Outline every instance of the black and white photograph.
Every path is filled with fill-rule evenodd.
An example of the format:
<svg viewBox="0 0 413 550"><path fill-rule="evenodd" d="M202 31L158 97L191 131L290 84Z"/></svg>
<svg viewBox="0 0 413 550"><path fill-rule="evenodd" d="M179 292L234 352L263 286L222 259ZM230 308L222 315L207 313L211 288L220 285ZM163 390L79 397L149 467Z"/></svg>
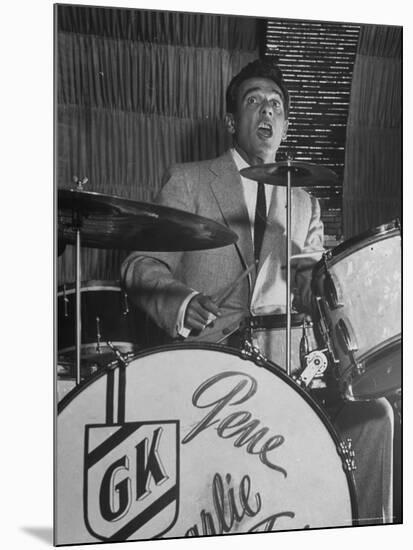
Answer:
<svg viewBox="0 0 413 550"><path fill-rule="evenodd" d="M400 475L401 365L401 67L402 27L66 5L55 5L56 44L57 312L57 413L56 430L55 541L57 545L399 523L402 517Z"/></svg>
<svg viewBox="0 0 413 550"><path fill-rule="evenodd" d="M272 9L214 11L208 8L162 7L121 2L83 3L49 3L51 128L53 181L47 184L50 235L49 306L52 321L49 348L43 343L43 362L49 370L51 439L48 443L50 487L48 497L53 516L47 528L21 527L22 532L50 546L73 546L157 540L164 546L209 538L212 544L290 544L295 536L304 545L315 535L345 540L349 533L364 546L370 532L378 539L394 535L395 544L406 519L403 421L406 372L404 345L404 177L407 161L403 159L404 46L407 23L352 17L310 14L294 9L286 16ZM26 223L27 263L21 275L37 268L34 245L36 225ZM41 443L40 424L33 409L33 431L27 422L28 458ZM47 391L31 385L39 405ZM34 324L21 316L20 336ZM29 344L21 347L33 355L41 351ZM30 206L43 217L38 200Z"/></svg>

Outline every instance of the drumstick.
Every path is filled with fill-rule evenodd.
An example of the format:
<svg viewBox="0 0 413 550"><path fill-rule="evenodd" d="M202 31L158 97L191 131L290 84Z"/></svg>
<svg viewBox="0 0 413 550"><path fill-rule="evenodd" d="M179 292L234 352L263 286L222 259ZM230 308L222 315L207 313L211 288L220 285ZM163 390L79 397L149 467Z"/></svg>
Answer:
<svg viewBox="0 0 413 550"><path fill-rule="evenodd" d="M310 257L324 253L326 251L323 249L319 250L317 250L306 252L295 254L291 256L291 260L296 259Z"/></svg>
<svg viewBox="0 0 413 550"><path fill-rule="evenodd" d="M254 268L256 264L254 262L246 269L231 283L219 294L211 299L219 307L233 291L237 287L240 282L245 279Z"/></svg>
<svg viewBox="0 0 413 550"><path fill-rule="evenodd" d="M250 272L252 271L256 264L254 262L246 269L232 282L219 294L214 297L211 297L211 300L219 307L233 291L240 282L247 277ZM209 325L217 318L213 313L209 313L207 322L205 326Z"/></svg>
<svg viewBox="0 0 413 550"><path fill-rule="evenodd" d="M233 291L240 282L247 277L250 272L252 271L256 264L254 262L246 269L232 282L219 294L214 297L211 297L211 300L219 307ZM205 327L209 325L216 320L216 315L211 312L208 314L208 318Z"/></svg>

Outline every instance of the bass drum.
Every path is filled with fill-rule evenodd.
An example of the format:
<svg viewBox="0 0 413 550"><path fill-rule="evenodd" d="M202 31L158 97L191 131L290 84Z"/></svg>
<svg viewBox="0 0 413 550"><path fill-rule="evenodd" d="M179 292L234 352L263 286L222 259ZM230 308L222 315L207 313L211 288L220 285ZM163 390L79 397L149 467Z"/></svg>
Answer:
<svg viewBox="0 0 413 550"><path fill-rule="evenodd" d="M55 532L57 545L165 538L345 526L355 525L357 517L353 478L345 469L338 438L327 418L309 396L272 363L259 363L250 356L218 345L185 344L155 349L139 355L128 364L99 372L60 402L57 420L55 507L56 517Z"/></svg>

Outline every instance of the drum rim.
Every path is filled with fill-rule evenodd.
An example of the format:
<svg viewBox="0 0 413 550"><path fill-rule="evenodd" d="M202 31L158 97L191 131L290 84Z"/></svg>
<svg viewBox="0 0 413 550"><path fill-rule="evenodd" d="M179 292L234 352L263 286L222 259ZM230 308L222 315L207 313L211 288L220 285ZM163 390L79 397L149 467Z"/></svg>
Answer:
<svg viewBox="0 0 413 550"><path fill-rule="evenodd" d="M345 467L345 460L340 449L340 444L342 441L327 414L316 401L275 363L269 360L265 365L259 365L257 359L253 357L245 357L240 349L225 346L220 344L205 342L186 342L185 344L179 343L163 345L143 350L132 357L126 365L126 368L137 359L157 353L180 350L207 350L230 354L246 360L251 360L258 368L264 368L280 378L301 396L317 415L333 440L345 474L348 484L353 527L357 526L359 518L354 474ZM82 383L74 388L63 397L56 407L55 421L57 422L57 416L81 393L88 387L111 370L116 369L118 365L110 367L102 368ZM55 367L55 397L57 389L57 376Z"/></svg>
<svg viewBox="0 0 413 550"><path fill-rule="evenodd" d="M82 281L80 290L81 292L88 291L114 291L118 292L122 290L121 284L119 280L94 280L90 280ZM76 291L76 283L74 282L59 285L58 289L57 296L60 297L64 295L74 294Z"/></svg>
<svg viewBox="0 0 413 550"><path fill-rule="evenodd" d="M132 349L128 353L132 352L133 348L137 348L138 344L125 340L114 340L110 343L115 347L122 347L126 348L130 347ZM75 352L77 348L76 345L72 345L65 348L58 349L58 357L64 354ZM80 347L81 351L86 350L93 347L96 348L97 344L96 342L83 342ZM105 342L101 342L100 345L101 348L108 349L112 350L109 345ZM112 351L115 360L117 355ZM139 350L134 350L136 354Z"/></svg>
<svg viewBox="0 0 413 550"><path fill-rule="evenodd" d="M387 397L397 391L398 387L393 386L384 393L383 392L356 394L353 391L353 374L356 368L353 364L349 364L344 369L340 377L346 399L352 402L362 402L383 397ZM374 363L378 356L399 347L402 348L402 333L398 333L384 342L369 350L359 357L357 358L357 362L365 365L366 373L355 377L361 379L369 372L375 370ZM374 366L368 366L372 364Z"/></svg>
<svg viewBox="0 0 413 550"><path fill-rule="evenodd" d="M314 276L325 269L326 260L329 266L334 264L367 245L369 240L373 239L373 242L377 242L391 237L394 232L395 232L401 236L401 224L399 219L396 218L389 222L378 226L346 240L332 249L323 254L323 258L316 263L313 270Z"/></svg>

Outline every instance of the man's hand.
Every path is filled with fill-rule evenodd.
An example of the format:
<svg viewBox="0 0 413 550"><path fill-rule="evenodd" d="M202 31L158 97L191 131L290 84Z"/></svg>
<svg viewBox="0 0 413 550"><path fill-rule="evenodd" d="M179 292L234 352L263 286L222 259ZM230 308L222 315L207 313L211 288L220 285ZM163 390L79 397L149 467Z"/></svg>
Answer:
<svg viewBox="0 0 413 550"><path fill-rule="evenodd" d="M185 328L198 331L202 331L209 324L213 322L216 318L221 316L221 313L218 307L211 299L211 298L202 294L198 294L191 299L187 307L184 322Z"/></svg>

